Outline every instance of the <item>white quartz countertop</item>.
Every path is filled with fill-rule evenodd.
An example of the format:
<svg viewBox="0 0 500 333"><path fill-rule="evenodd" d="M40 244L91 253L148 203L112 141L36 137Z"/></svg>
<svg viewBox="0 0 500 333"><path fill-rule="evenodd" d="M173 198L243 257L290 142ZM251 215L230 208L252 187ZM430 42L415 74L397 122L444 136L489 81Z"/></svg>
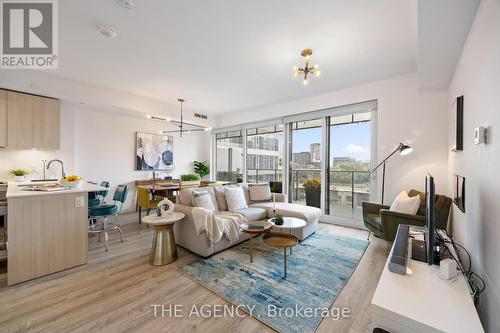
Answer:
<svg viewBox="0 0 500 333"><path fill-rule="evenodd" d="M104 187L97 185L91 184L86 182L77 188L72 188L64 190L56 191L37 191L23 190L23 186L19 185L36 185L57 183L53 181L47 182L9 182L6 195L7 200L8 199L39 196L54 195L61 195L71 193L80 193L95 192L103 190L109 191L109 188Z"/></svg>

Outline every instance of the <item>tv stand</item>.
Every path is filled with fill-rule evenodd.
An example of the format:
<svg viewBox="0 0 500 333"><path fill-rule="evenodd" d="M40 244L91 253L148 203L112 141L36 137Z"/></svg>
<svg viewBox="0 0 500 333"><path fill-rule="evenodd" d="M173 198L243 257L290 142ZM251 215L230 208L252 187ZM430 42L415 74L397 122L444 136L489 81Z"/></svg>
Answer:
<svg viewBox="0 0 500 333"><path fill-rule="evenodd" d="M435 333L440 332L484 332L465 278L461 273L451 280L442 280L439 276L439 266L432 265L412 259L408 259L408 274L402 275L390 272L388 266L392 253L392 249L379 281L371 303L371 320L373 327L378 327L390 332L408 333L425 332ZM440 238L448 239L444 232L439 231ZM455 255L454 249L450 246L448 250ZM443 247L449 245L445 243Z"/></svg>

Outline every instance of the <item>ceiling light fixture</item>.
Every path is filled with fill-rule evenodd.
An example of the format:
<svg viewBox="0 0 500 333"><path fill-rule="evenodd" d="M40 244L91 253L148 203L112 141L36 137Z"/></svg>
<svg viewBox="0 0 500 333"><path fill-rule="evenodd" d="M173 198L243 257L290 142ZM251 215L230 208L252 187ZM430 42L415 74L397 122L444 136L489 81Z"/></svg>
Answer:
<svg viewBox="0 0 500 333"><path fill-rule="evenodd" d="M132 0L116 0L116 3L121 7L125 9L130 10L133 8L134 4Z"/></svg>
<svg viewBox="0 0 500 333"><path fill-rule="evenodd" d="M117 37L117 33L116 29L110 26L104 25L98 25L98 29L101 34L102 35L107 38L109 39L113 39Z"/></svg>
<svg viewBox="0 0 500 333"><path fill-rule="evenodd" d="M180 121L172 120L169 117L165 118L148 114L146 117L148 119L165 121L176 125L179 128L176 130L166 130L160 131L164 134L171 133L178 133L181 138L183 133L190 134L191 132L202 131L210 131L211 128L183 121L183 103L186 101L182 97L177 100L180 104L180 112L181 114Z"/></svg>
<svg viewBox="0 0 500 333"><path fill-rule="evenodd" d="M311 66L309 63L310 58L312 54L313 53L311 49L305 49L301 51L301 56L304 57L306 62L304 67L300 67L296 66L294 68L294 76L296 77L303 76L303 84L306 85L308 84L308 77L310 74L315 76L319 76L320 75L320 71L318 69L318 65Z"/></svg>

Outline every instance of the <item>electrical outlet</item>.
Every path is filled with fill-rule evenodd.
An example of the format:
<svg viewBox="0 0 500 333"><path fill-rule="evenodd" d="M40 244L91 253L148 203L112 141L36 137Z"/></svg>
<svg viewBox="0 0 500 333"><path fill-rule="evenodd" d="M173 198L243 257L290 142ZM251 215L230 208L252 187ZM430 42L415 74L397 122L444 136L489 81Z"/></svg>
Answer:
<svg viewBox="0 0 500 333"><path fill-rule="evenodd" d="M78 196L80 197L75 197L75 208L81 208L85 206L85 201L83 196Z"/></svg>

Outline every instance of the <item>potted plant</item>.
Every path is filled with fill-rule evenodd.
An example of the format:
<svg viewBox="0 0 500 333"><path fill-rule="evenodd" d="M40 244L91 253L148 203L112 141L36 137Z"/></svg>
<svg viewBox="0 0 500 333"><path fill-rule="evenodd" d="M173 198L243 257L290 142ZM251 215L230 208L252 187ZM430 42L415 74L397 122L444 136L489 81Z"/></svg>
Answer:
<svg viewBox="0 0 500 333"><path fill-rule="evenodd" d="M306 205L309 206L320 208L321 204L321 183L320 179L316 178L312 178L305 181L303 185L304 185L305 192L306 196Z"/></svg>
<svg viewBox="0 0 500 333"><path fill-rule="evenodd" d="M210 168L208 162L200 161L194 161L194 171L198 176L199 174L200 179L202 179L206 176L210 174Z"/></svg>
<svg viewBox="0 0 500 333"><path fill-rule="evenodd" d="M16 182L22 182L26 181L25 176L30 173L26 170L22 169L14 169L9 171L9 174L13 176Z"/></svg>
<svg viewBox="0 0 500 333"><path fill-rule="evenodd" d="M277 225L283 225L284 223L283 215L279 213L276 213L274 219L274 223Z"/></svg>
<svg viewBox="0 0 500 333"><path fill-rule="evenodd" d="M200 185L200 176L196 174L183 174L185 175L181 175L181 187L195 187Z"/></svg>

